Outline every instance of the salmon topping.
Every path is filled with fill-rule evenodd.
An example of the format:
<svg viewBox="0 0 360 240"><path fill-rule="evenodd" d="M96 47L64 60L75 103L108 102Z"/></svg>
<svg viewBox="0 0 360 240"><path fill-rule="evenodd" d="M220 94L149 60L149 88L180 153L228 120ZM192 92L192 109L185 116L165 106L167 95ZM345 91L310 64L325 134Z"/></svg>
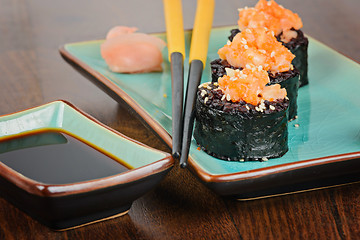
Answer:
<svg viewBox="0 0 360 240"><path fill-rule="evenodd" d="M259 104L264 100L273 101L279 99L283 99L287 96L286 89L281 88L279 84L269 85L271 86L265 86L269 81L268 73L260 67L256 67L253 65L248 65L248 67L242 70L234 70L226 67L227 74L222 77L218 79L219 87L223 92L225 96L228 101L237 102L242 100L255 106Z"/></svg>
<svg viewBox="0 0 360 240"><path fill-rule="evenodd" d="M226 60L231 65L238 68L245 68L247 64L252 64L256 66L262 66L264 70L268 71L269 70L273 73L288 71L293 68L291 63L295 56L285 47L279 42L271 32L262 27L263 28L248 28L235 36L232 42L229 41L224 47L218 50L219 57L224 60Z"/></svg>
<svg viewBox="0 0 360 240"><path fill-rule="evenodd" d="M239 9L239 17L238 24L241 31L245 30L246 28L265 27L271 31L273 31L275 35L279 35L282 31L283 35L281 40L286 43L292 39L297 37L297 32L290 30L293 28L297 30L303 26L301 18L298 15L278 4L273 0L268 1L266 0L259 0L259 1L254 8L249 8Z"/></svg>

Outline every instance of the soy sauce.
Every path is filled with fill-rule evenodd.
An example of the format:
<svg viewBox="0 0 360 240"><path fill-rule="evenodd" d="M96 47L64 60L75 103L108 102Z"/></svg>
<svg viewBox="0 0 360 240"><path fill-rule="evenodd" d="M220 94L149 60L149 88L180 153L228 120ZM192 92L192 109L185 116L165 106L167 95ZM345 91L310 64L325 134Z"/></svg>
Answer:
<svg viewBox="0 0 360 240"><path fill-rule="evenodd" d="M50 131L32 132L29 134L17 136L6 140L0 141L0 161L12 169L33 180L47 184L66 184L95 179L109 176L121 173L129 170L130 166L125 166L120 159L114 159L107 155L99 149L94 148L75 136L71 136L65 133L49 130Z"/></svg>

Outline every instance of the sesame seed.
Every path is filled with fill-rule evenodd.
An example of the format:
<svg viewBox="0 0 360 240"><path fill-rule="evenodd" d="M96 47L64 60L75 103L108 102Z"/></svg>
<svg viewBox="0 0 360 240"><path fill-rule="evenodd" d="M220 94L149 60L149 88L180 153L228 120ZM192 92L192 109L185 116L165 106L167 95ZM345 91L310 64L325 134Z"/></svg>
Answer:
<svg viewBox="0 0 360 240"><path fill-rule="evenodd" d="M291 63L290 69L293 70L294 70L294 67Z"/></svg>
<svg viewBox="0 0 360 240"><path fill-rule="evenodd" d="M275 52L273 50L271 53L271 57L274 57L275 56Z"/></svg>
<svg viewBox="0 0 360 240"><path fill-rule="evenodd" d="M231 77L235 76L235 73L233 69L229 68L225 68L226 74L227 76Z"/></svg>
<svg viewBox="0 0 360 240"><path fill-rule="evenodd" d="M227 45L231 45L231 41L229 39L227 42Z"/></svg>
<svg viewBox="0 0 360 240"><path fill-rule="evenodd" d="M208 93L204 90L201 91L201 96L203 97Z"/></svg>
<svg viewBox="0 0 360 240"><path fill-rule="evenodd" d="M268 158L264 157L263 156L262 161L268 161Z"/></svg>
<svg viewBox="0 0 360 240"><path fill-rule="evenodd" d="M271 6L271 1L268 1L267 4L269 6Z"/></svg>
<svg viewBox="0 0 360 240"><path fill-rule="evenodd" d="M259 111L261 110L257 107L255 107L256 112L257 111Z"/></svg>
<svg viewBox="0 0 360 240"><path fill-rule="evenodd" d="M264 27L265 31L268 31L268 28L266 27Z"/></svg>
<svg viewBox="0 0 360 240"><path fill-rule="evenodd" d="M204 102L205 105L208 100L208 97L205 97Z"/></svg>
<svg viewBox="0 0 360 240"><path fill-rule="evenodd" d="M243 159L238 160L241 162L242 162L246 161Z"/></svg>
<svg viewBox="0 0 360 240"><path fill-rule="evenodd" d="M290 100L289 99L286 95L285 98L286 100Z"/></svg>
<svg viewBox="0 0 360 240"><path fill-rule="evenodd" d="M271 105L269 106L270 110L274 110L277 109L273 106Z"/></svg>
<svg viewBox="0 0 360 240"><path fill-rule="evenodd" d="M218 82L214 82L213 85L218 86Z"/></svg>
<svg viewBox="0 0 360 240"><path fill-rule="evenodd" d="M263 69L264 68L260 65L258 68L258 71L262 71Z"/></svg>
<svg viewBox="0 0 360 240"><path fill-rule="evenodd" d="M249 29L244 30L248 33L252 33L253 32Z"/></svg>
<svg viewBox="0 0 360 240"><path fill-rule="evenodd" d="M244 48L247 49L249 48L248 45L244 45Z"/></svg>
<svg viewBox="0 0 360 240"><path fill-rule="evenodd" d="M225 100L226 96L224 94L221 99L222 101Z"/></svg>
<svg viewBox="0 0 360 240"><path fill-rule="evenodd" d="M294 124L294 127L298 128L300 125L298 124Z"/></svg>
<svg viewBox="0 0 360 240"><path fill-rule="evenodd" d="M210 90L213 88L211 86L207 86L207 89Z"/></svg>
<svg viewBox="0 0 360 240"><path fill-rule="evenodd" d="M247 44L247 42L245 38L242 38L241 41L242 42L240 43Z"/></svg>
<svg viewBox="0 0 360 240"><path fill-rule="evenodd" d="M248 64L246 64L246 68L251 69L251 66Z"/></svg>
<svg viewBox="0 0 360 240"><path fill-rule="evenodd" d="M250 110L249 106L247 105L245 106L247 110Z"/></svg>
<svg viewBox="0 0 360 240"><path fill-rule="evenodd" d="M266 51L262 49L261 49L258 51L264 54L266 54Z"/></svg>
<svg viewBox="0 0 360 240"><path fill-rule="evenodd" d="M226 100L229 101L231 100L231 98L230 94L227 94L226 96Z"/></svg>
<svg viewBox="0 0 360 240"><path fill-rule="evenodd" d="M295 118L296 119L299 117L296 115Z"/></svg>

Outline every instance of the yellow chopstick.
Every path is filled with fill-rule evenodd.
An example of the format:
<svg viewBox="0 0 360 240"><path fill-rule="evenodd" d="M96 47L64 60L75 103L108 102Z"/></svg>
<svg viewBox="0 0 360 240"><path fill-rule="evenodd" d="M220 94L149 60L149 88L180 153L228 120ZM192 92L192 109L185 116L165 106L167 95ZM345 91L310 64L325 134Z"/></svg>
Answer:
<svg viewBox="0 0 360 240"><path fill-rule="evenodd" d="M185 59L185 41L183 24L182 7L181 0L163 0L164 7L164 11L166 26L167 38L169 57L169 61L171 61L171 53L178 52L182 54Z"/></svg>
<svg viewBox="0 0 360 240"><path fill-rule="evenodd" d="M196 59L201 60L205 68L208 49L209 40L212 24L214 12L215 2L214 0L197 0L197 6L195 19L192 34L191 45L190 49L189 62Z"/></svg>
<svg viewBox="0 0 360 240"><path fill-rule="evenodd" d="M187 166L187 162L191 143L191 139L193 128L193 124L195 115L194 112L196 97L196 92L201 80L203 69L205 67L208 49L208 46L214 11L215 4L214 0L198 0L196 13L192 36L189 59L190 63L188 78L184 111L183 122L183 130L182 143L180 155L180 165L183 169Z"/></svg>
<svg viewBox="0 0 360 240"><path fill-rule="evenodd" d="M183 123L183 116L182 112L183 110L184 72L185 44L181 0L163 0L165 20L166 24L169 59L171 63L171 77L172 99L172 156L177 159L180 158Z"/></svg>

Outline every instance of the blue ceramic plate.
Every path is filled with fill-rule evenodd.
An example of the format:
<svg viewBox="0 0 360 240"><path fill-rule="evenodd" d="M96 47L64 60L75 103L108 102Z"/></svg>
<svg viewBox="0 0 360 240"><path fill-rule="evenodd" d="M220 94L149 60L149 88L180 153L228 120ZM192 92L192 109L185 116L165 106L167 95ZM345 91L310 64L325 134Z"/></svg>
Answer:
<svg viewBox="0 0 360 240"><path fill-rule="evenodd" d="M44 105L4 116L0 116L0 190L1 196L42 223L56 230L63 230L76 227L122 215L128 212L133 201L152 189L163 179L174 163L170 154L148 147L125 136L108 127L65 101L56 101ZM68 154L62 150L58 153L65 156L56 161L49 148L64 147L70 143L64 134L72 136L82 141L83 145L75 145L88 153L91 147L91 153L96 155L82 155ZM37 156L45 151L51 152L42 160ZM19 154L8 161L4 161L12 154ZM90 159L96 160L97 165L91 164ZM102 159L103 155L111 157ZM27 152L21 155L22 150ZM66 162L71 164L64 166Z"/></svg>
<svg viewBox="0 0 360 240"><path fill-rule="evenodd" d="M360 180L359 168L360 164L360 93L360 65L313 39L309 37L309 80L310 84L299 89L298 106L298 119L289 123L289 151L282 158L272 159L267 162L229 162L216 159L197 149L196 142L192 141L189 163L192 171L203 183L220 195L233 196L239 199L248 199L333 186ZM133 74L120 74L111 72L100 55L100 46L103 40L67 44L61 48L60 52L65 60L81 72L86 74L92 81L116 99L122 99L132 108L171 146L171 91L170 66L166 57L168 52L163 53L164 59L163 72L159 73ZM234 27L223 27L212 30L210 40L207 64L202 77L202 82L211 81L209 61L218 58L217 50L225 44L230 30ZM186 32L187 53L189 48L191 32ZM165 40L165 34L154 34L157 36ZM189 67L185 64L185 77Z"/></svg>

